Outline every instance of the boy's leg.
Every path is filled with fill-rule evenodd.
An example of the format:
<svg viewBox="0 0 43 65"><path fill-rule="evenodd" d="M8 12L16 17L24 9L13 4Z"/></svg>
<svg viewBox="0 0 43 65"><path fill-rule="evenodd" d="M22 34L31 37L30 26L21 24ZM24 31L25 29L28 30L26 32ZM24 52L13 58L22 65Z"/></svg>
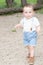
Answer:
<svg viewBox="0 0 43 65"><path fill-rule="evenodd" d="M35 47L33 46L29 46L30 57L34 57L34 53Z"/></svg>
<svg viewBox="0 0 43 65"><path fill-rule="evenodd" d="M29 46L30 57L29 60L30 65L32 65L34 62L34 48L35 50L34 46Z"/></svg>

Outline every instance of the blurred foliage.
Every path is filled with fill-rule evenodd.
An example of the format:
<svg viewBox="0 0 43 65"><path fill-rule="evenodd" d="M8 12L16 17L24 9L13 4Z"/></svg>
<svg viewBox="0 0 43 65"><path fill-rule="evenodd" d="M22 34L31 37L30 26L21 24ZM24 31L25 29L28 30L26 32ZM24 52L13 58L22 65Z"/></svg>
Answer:
<svg viewBox="0 0 43 65"><path fill-rule="evenodd" d="M21 0L14 0L13 8L14 7L21 7ZM6 0L0 0L0 8L6 8L7 7L6 2ZM36 4L37 2L37 0L27 0L27 4L28 3ZM43 8L37 11L37 13L40 13L38 12L43 13Z"/></svg>
<svg viewBox="0 0 43 65"><path fill-rule="evenodd" d="M14 0L13 8L14 7L18 7L19 6L20 8L21 4L21 0ZM6 0L0 0L0 8L5 8L6 6ZM27 0L27 4L28 3L36 4L37 2L37 0Z"/></svg>

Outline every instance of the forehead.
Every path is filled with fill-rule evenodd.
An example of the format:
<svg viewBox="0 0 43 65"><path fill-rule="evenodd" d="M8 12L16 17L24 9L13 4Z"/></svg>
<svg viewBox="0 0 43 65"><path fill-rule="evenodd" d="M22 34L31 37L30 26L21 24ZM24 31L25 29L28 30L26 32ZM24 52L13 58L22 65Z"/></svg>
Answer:
<svg viewBox="0 0 43 65"><path fill-rule="evenodd" d="M24 6L23 11L33 11L33 7L25 7Z"/></svg>

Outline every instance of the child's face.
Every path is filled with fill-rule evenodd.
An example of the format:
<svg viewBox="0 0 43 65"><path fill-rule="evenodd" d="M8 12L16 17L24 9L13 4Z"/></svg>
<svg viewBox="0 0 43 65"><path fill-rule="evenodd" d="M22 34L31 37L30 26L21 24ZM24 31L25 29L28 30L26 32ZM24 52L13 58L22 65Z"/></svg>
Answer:
<svg viewBox="0 0 43 65"><path fill-rule="evenodd" d="M29 18L31 18L34 14L33 8L31 7L24 7L23 12L24 17Z"/></svg>

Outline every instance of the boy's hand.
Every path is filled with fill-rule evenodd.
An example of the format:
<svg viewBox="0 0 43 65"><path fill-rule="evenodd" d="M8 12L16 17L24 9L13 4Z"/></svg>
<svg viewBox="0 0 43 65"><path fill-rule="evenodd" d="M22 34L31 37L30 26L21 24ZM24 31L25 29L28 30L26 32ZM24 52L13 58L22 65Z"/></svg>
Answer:
<svg viewBox="0 0 43 65"><path fill-rule="evenodd" d="M18 28L18 24L17 26L16 24L15 29Z"/></svg>
<svg viewBox="0 0 43 65"><path fill-rule="evenodd" d="M15 26L15 29L18 28L22 27L20 26L22 25L18 24Z"/></svg>
<svg viewBox="0 0 43 65"><path fill-rule="evenodd" d="M36 29L36 31L39 35L40 30L40 26L39 25Z"/></svg>

